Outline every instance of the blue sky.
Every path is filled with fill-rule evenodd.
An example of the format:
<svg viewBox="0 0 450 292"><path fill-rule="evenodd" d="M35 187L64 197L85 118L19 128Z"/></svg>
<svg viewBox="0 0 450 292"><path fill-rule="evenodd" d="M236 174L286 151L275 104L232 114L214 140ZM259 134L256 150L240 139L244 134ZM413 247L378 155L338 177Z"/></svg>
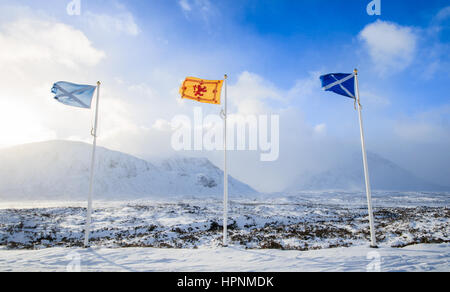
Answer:
<svg viewBox="0 0 450 292"><path fill-rule="evenodd" d="M358 126L352 100L320 91L319 75L332 72L351 72L356 66L360 72L361 92L369 150L383 155L418 175L436 183L449 185L450 143L450 7L448 1L392 1L382 0L382 16L370 16L365 12L369 0L320 0L298 1L250 0L246 1L174 0L129 1L121 0L81 0L81 15L70 15L65 11L69 0L23 1L0 0L0 41L6 49L0 55L0 64L12 70L1 75L0 102L10 103L13 96L19 115L4 114L4 120L19 119L26 103L29 118L16 121L18 129L14 131L4 125L0 130L9 134L0 139L0 147L49 139L69 139L89 141L89 132L80 130L89 127L92 119L89 113L64 110L49 102L41 103L53 81L60 80L88 83L101 79L105 87L101 144L105 146L144 157L173 154L166 150L170 135L158 127L176 115L192 113L192 104L180 103L177 91L180 81L189 75L212 79L221 78L225 72L230 76L231 111L245 113L257 108L266 113L281 114L281 153L279 161L263 166L249 163L254 157L252 153L234 155L247 155L246 167L237 164L231 172L240 179L253 184L260 178L252 174L256 168L269 178L286 168L295 172L299 165L317 166L326 163L321 160L307 160L307 153L314 152L319 158L323 152L340 151L347 148L359 149ZM268 190L278 190L295 178L294 174L289 179L264 186ZM199 153L220 165L220 153ZM80 126L67 122L67 115L74 119L87 121ZM217 112L215 108L201 106L207 112Z"/></svg>

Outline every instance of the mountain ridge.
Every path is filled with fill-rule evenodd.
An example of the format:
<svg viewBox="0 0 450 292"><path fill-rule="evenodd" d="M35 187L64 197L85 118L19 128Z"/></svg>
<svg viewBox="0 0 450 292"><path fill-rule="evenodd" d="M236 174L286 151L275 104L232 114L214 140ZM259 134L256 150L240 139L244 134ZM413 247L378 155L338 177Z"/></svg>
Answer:
<svg viewBox="0 0 450 292"><path fill-rule="evenodd" d="M81 199L87 197L92 146L82 142L56 140L51 141L27 144L7 148L0 150L0 198L7 199ZM160 166L131 155L99 146L97 151L94 181L94 196L98 198L117 198L180 195L221 195L223 191L223 172L206 159L188 158L175 158L163 160ZM243 195L257 192L251 187L235 179L230 176L229 187L231 195Z"/></svg>

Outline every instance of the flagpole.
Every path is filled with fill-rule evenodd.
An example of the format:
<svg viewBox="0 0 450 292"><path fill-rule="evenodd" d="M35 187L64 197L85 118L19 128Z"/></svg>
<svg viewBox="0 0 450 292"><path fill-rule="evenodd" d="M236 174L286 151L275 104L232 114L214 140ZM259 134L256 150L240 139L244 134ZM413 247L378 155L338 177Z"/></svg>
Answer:
<svg viewBox="0 0 450 292"><path fill-rule="evenodd" d="M93 143L93 147L91 163L90 176L89 188L88 205L86 223L84 246L85 248L89 247L89 239L91 223L92 205L93 182L94 176L95 156L96 152L97 138L98 114L99 108L100 86L101 84L99 80L97 83L97 94L96 105L95 118L94 127L92 132L93 138L94 136Z"/></svg>
<svg viewBox="0 0 450 292"><path fill-rule="evenodd" d="M225 248L228 244L227 235L228 208L228 180L227 157L227 117L228 113L227 108L227 80L228 76L226 75L224 76L225 90L224 113L224 206L223 229L223 245Z"/></svg>
<svg viewBox="0 0 450 292"><path fill-rule="evenodd" d="M365 177L366 191L368 205L369 219L371 238L371 247L376 248L377 246L374 224L374 217L372 207L372 201L370 179L369 174L367 157L363 127L362 112L362 107L360 103L359 84L358 77L358 73L357 69L354 70L355 78L355 88L357 99L360 128L361 139L362 151L364 167L364 173Z"/></svg>

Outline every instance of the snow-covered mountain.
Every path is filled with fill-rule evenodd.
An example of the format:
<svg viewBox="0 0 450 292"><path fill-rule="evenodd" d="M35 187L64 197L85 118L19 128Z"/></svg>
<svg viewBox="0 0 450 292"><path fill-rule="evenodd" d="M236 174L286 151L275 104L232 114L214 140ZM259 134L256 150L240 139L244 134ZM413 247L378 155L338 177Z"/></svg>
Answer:
<svg viewBox="0 0 450 292"><path fill-rule="evenodd" d="M207 158L203 158L173 157L175 158L165 159L158 164L158 168L163 172L167 174L174 179L174 184L171 182L171 191L177 194L182 194L211 193L211 189L214 194L218 194L223 193L223 171L210 162ZM249 185L245 184L230 176L229 179L229 190L230 194L241 195L256 193Z"/></svg>
<svg viewBox="0 0 450 292"><path fill-rule="evenodd" d="M0 150L0 199L14 200L27 199L85 199L88 191L91 153L92 149L91 145L85 143L64 141L50 141L46 142L22 145ZM165 160L159 165L155 165L149 162L127 154L98 147L94 191L96 198L139 198L151 196L182 195L220 195L223 190L223 172L206 159L186 158L176 158ZM230 194L243 195L256 192L250 187L230 177L229 189Z"/></svg>
<svg viewBox="0 0 450 292"><path fill-rule="evenodd" d="M292 192L307 190L365 190L364 185L365 187L362 157L360 153L354 153L351 157L336 167L321 173L312 175L307 173L300 176L294 184L286 190ZM392 162L372 152L368 152L368 159L369 171L372 189L376 190L405 191L440 191L445 190L447 188L435 185L417 177L411 173Z"/></svg>

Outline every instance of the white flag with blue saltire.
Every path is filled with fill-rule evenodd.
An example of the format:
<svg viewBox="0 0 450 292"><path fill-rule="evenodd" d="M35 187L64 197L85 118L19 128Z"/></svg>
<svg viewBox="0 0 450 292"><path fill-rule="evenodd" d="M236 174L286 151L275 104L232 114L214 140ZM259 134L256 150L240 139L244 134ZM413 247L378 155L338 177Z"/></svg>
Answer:
<svg viewBox="0 0 450 292"><path fill-rule="evenodd" d="M55 94L54 98L60 102L66 105L82 108L90 109L92 101L96 86L88 85L82 85L61 81L55 83L52 88L52 93Z"/></svg>

